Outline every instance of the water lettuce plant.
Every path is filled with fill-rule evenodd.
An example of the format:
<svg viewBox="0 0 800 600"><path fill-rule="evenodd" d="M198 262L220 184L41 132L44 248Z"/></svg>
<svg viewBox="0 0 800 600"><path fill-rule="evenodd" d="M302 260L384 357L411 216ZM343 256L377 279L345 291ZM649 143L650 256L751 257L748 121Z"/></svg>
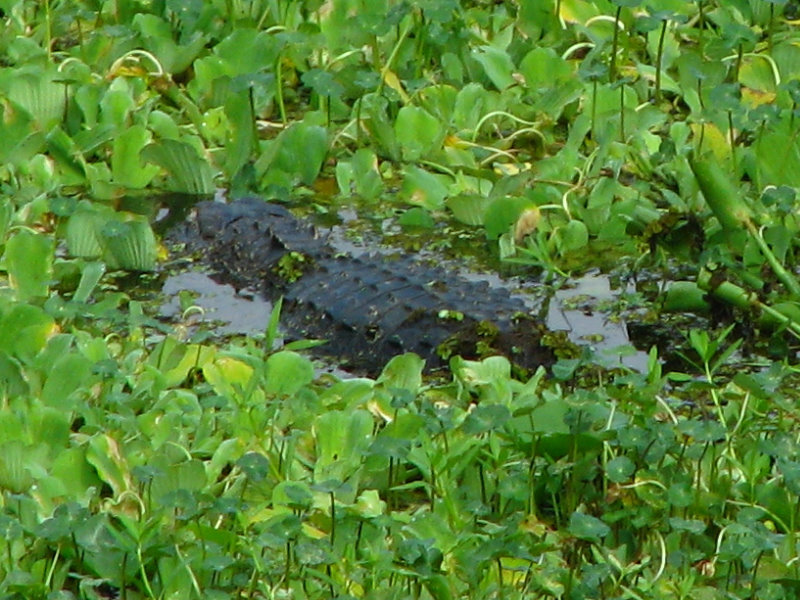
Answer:
<svg viewBox="0 0 800 600"><path fill-rule="evenodd" d="M565 598L792 598L800 588L797 534L800 485L795 337L800 335L796 265L800 53L796 2L769 0L551 0L491 3L463 0L4 1L0 3L0 418L0 598ZM453 356L443 377L428 379L419 356L398 355L374 378L321 374L300 343L278 347L280 305L246 338L224 339L197 322L190 297L176 320L160 319L149 282L174 265L156 233L177 209L161 201L163 191L198 196L256 194L316 215L354 209L385 231L405 230L406 246L498 257L547 292L589 268L604 269L633 289L618 301L648 365L637 371L589 345L520 381L505 356L472 361Z"/></svg>

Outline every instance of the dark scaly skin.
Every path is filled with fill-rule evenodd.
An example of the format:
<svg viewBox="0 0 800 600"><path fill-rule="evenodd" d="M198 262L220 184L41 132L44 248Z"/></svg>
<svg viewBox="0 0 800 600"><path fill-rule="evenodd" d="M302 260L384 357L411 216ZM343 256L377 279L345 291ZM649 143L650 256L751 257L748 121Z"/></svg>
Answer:
<svg viewBox="0 0 800 600"><path fill-rule="evenodd" d="M374 375L391 357L404 352L414 352L426 359L428 368L441 367L448 356L458 354L471 359L493 354L506 354L520 369L531 370L554 361L551 349L540 346L543 329L525 314L525 303L505 290L489 286L486 282L472 282L406 257L395 259L374 255L357 257L337 255L313 226L307 225L283 207L250 197L226 204L203 201L196 206L196 217L175 230L170 237L184 243L214 269L218 278L239 288L251 288L274 300L284 295L282 323L294 337L329 340L320 350L354 368Z"/></svg>

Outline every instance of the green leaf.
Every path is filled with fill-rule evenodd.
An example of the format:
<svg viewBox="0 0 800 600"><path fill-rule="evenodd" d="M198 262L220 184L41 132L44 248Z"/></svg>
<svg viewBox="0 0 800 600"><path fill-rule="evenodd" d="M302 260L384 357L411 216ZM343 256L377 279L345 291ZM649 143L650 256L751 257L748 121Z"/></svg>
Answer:
<svg viewBox="0 0 800 600"><path fill-rule="evenodd" d="M118 184L129 188L138 189L143 188L149 184L158 172L158 168L153 165L142 165L140 158L140 153L150 141L150 133L141 125L133 125L116 137L113 144L113 152L111 158L111 168L114 181Z"/></svg>
<svg viewBox="0 0 800 600"><path fill-rule="evenodd" d="M564 226L557 229L556 234L557 242L560 252L565 253L582 249L588 245L589 237L588 229L582 221L576 220L571 220Z"/></svg>
<svg viewBox="0 0 800 600"><path fill-rule="evenodd" d="M34 481L29 468L31 457L30 448L18 440L13 440L0 444L0 490L6 490L16 494L28 492Z"/></svg>
<svg viewBox="0 0 800 600"><path fill-rule="evenodd" d="M293 351L281 351L270 356L267 360L265 366L265 383L264 388L267 393L279 395L293 395L313 380L314 372L311 362L305 357Z"/></svg>
<svg viewBox="0 0 800 600"><path fill-rule="evenodd" d="M571 515L568 530L571 534L580 539L597 543L601 543L601 539L610 533L610 527L598 518L582 513L576 512Z"/></svg>
<svg viewBox="0 0 800 600"><path fill-rule="evenodd" d="M77 288L72 297L72 301L83 303L87 301L96 287L105 272L105 263L93 261L84 264L81 271L81 277Z"/></svg>
<svg viewBox="0 0 800 600"><path fill-rule="evenodd" d="M377 490L365 490L360 494L354 507L356 512L360 517L368 519L372 518L376 518L385 513L387 506L385 501L381 500Z"/></svg>
<svg viewBox="0 0 800 600"><path fill-rule="evenodd" d="M115 497L119 498L124 492L130 491L134 488L127 459L123 456L118 442L107 434L99 433L89 438L86 457L88 462L95 468L100 479L109 485L112 489Z"/></svg>
<svg viewBox="0 0 800 600"><path fill-rule="evenodd" d="M396 138L402 150L404 160L411 161L416 161L426 156L441 143L443 136L442 124L437 119L421 108L413 106L404 106L398 113L394 128Z"/></svg>
<svg viewBox="0 0 800 600"><path fill-rule="evenodd" d="M75 403L75 398L70 396L79 389L87 390L94 382L94 378L90 377L91 371L91 362L81 354L71 353L60 357L52 366L47 376L41 395L42 401L45 405L67 411L73 410Z"/></svg>
<svg viewBox="0 0 800 600"><path fill-rule="evenodd" d="M498 90L503 90L515 84L516 82L513 76L515 68L511 59L506 52L493 46L482 46L472 51L472 56L483 68L486 74Z"/></svg>
<svg viewBox="0 0 800 600"><path fill-rule="evenodd" d="M230 94L225 102L224 110L229 122L230 128L225 144L226 154L224 168L226 175L230 178L235 177L246 164L253 158L257 145L257 135L254 123L255 116L253 112L250 100L250 94Z"/></svg>
<svg viewBox="0 0 800 600"><path fill-rule="evenodd" d="M343 87L330 72L317 69L312 69L303 74L302 80L305 85L312 88L315 93L321 96L330 97L338 97L342 95L344 91Z"/></svg>
<svg viewBox="0 0 800 600"><path fill-rule="evenodd" d="M491 200L485 196L477 194L459 194L459 195L451 197L446 200L446 205L452 212L455 218L464 224L476 226L484 225Z"/></svg>
<svg viewBox="0 0 800 600"><path fill-rule="evenodd" d="M690 484L686 482L675 482L668 489L667 497L670 504L678 508L685 508L691 505L695 499L695 493Z"/></svg>
<svg viewBox="0 0 800 600"><path fill-rule="evenodd" d="M378 154L394 160L400 160L401 151L397 142L393 124L388 116L389 103L383 96L374 94L367 94L359 100L358 110L366 130L376 148Z"/></svg>
<svg viewBox="0 0 800 600"><path fill-rule="evenodd" d="M523 211L535 205L528 199L521 197L502 197L491 202L486 210L486 214L484 220L487 238L493 240L510 230L511 226L516 223Z"/></svg>
<svg viewBox="0 0 800 600"><path fill-rule="evenodd" d="M401 227L408 228L419 228L432 229L436 223L430 212L420 207L412 207L401 214L398 218L397 222Z"/></svg>
<svg viewBox="0 0 800 600"><path fill-rule="evenodd" d="M555 52L552 48L538 47L527 53L520 63L519 69L524 78L526 87L531 91L541 93L543 89L556 87L572 78L574 74L573 70L569 63Z"/></svg>
<svg viewBox="0 0 800 600"><path fill-rule="evenodd" d="M278 58L282 43L278 37L269 32L256 30L255 28L240 27L234 30L231 34L216 45L213 51L224 61L226 68L232 76L248 73L254 73L266 69L271 69Z"/></svg>
<svg viewBox="0 0 800 600"><path fill-rule="evenodd" d="M3 197L0 201L0 243L4 243L14 215L14 207L13 203L9 197ZM2 114L0 111L0 119L2 119Z"/></svg>
<svg viewBox="0 0 800 600"><path fill-rule="evenodd" d="M410 165L404 169L402 191L404 196L408 202L419 205L428 210L437 210L443 207L445 199L449 193L447 177L434 174L414 165Z"/></svg>
<svg viewBox="0 0 800 600"><path fill-rule="evenodd" d="M677 517L669 517L669 524L674 530L683 531L687 531L696 535L700 535L707 529L707 525L702 521L695 519L689 520Z"/></svg>
<svg viewBox="0 0 800 600"><path fill-rule="evenodd" d="M6 267L9 275L11 286L15 289L20 300L47 296L49 292L49 285L53 276L54 241L52 237L24 229L19 231L10 238L6 245L5 255Z"/></svg>
<svg viewBox="0 0 800 600"><path fill-rule="evenodd" d="M633 474L635 470L635 465L632 460L625 456L617 456L606 464L606 474L609 480L615 483L621 483L629 479Z"/></svg>
<svg viewBox="0 0 800 600"><path fill-rule="evenodd" d="M318 175L328 151L328 132L322 127L304 122L300 122L292 125L281 133L276 139L265 144L264 151L254 165L257 174L262 180L262 184L281 183L286 176L291 181L297 180L306 185L311 185Z"/></svg>
<svg viewBox="0 0 800 600"><path fill-rule="evenodd" d="M204 462L194 459L176 464L172 464L158 472L152 480L150 491L154 499L158 502L162 502L165 496L173 495L180 491L199 492L203 490L207 484Z"/></svg>
<svg viewBox="0 0 800 600"><path fill-rule="evenodd" d="M142 149L141 156L144 160L158 165L167 172L167 189L171 191L199 195L213 194L215 190L214 181L214 172L207 158L201 156L193 146L181 141L170 139L164 139L146 146Z"/></svg>
<svg viewBox="0 0 800 600"><path fill-rule="evenodd" d="M6 349L15 356L27 361L40 352L46 345L48 338L54 334L56 330L55 322L53 318L37 306L26 304L16 304L9 310L3 312L0 318L0 348Z"/></svg>
<svg viewBox="0 0 800 600"><path fill-rule="evenodd" d="M336 168L336 178L340 193L344 195L348 195L353 192L366 200L373 200L379 197L384 189L382 178L379 170L377 157L373 151L367 148L361 148L355 152L350 160L338 162Z"/></svg>
<svg viewBox="0 0 800 600"><path fill-rule="evenodd" d="M474 132L483 116L489 112L500 109L502 105L496 92L490 92L477 83L472 82L466 85L458 91L453 112L453 121L455 126L468 132Z"/></svg>
<svg viewBox="0 0 800 600"><path fill-rule="evenodd" d="M462 426L464 433L468 435L479 435L499 429L511 418L511 412L504 406L496 404L490 405L481 404L468 414Z"/></svg>
<svg viewBox="0 0 800 600"><path fill-rule="evenodd" d="M101 230L100 237L105 250L104 255L110 267L136 271L151 271L155 267L157 255L157 243L150 224L146 219L132 216L130 220L124 221L114 220L110 221Z"/></svg>
<svg viewBox="0 0 800 600"><path fill-rule="evenodd" d="M318 458L314 468L315 480L335 479L342 482L346 481L361 464L372 440L373 422L372 415L365 410L352 410L350 411L329 411L316 418L314 425Z"/></svg>
<svg viewBox="0 0 800 600"><path fill-rule="evenodd" d="M387 363L377 381L389 388L397 388L409 391L413 394L419 393L422 383L422 372L425 361L415 354L411 353L407 353L393 358Z"/></svg>
<svg viewBox="0 0 800 600"><path fill-rule="evenodd" d="M204 48L208 40L200 31L185 31L186 34L192 33L190 41L182 46L174 42L171 24L153 14L136 13L131 24L133 29L138 31L144 41L144 47L156 56L164 70L170 73L181 73L187 69L198 55ZM189 37L189 35L184 35L180 37Z"/></svg>
<svg viewBox="0 0 800 600"><path fill-rule="evenodd" d="M96 472L86 460L86 450L82 447L72 447L62 449L55 459L50 472L51 476L58 480L63 488L66 497L86 505L102 483L98 477Z"/></svg>
<svg viewBox="0 0 800 600"><path fill-rule="evenodd" d="M291 509L302 510L306 510L311 507L313 500L313 494L310 488L305 482L293 481L281 481L273 490L272 497L272 501L275 506L284 506Z"/></svg>
<svg viewBox="0 0 800 600"><path fill-rule="evenodd" d="M83 258L99 258L103 252L103 247L98 233L107 220L113 215L113 210L100 205L91 205L87 204L80 206L68 219L65 232L65 239L70 255Z"/></svg>
<svg viewBox="0 0 800 600"><path fill-rule="evenodd" d="M41 131L47 131L57 123L62 121L64 116L66 97L64 84L54 81L55 73L51 71L34 71L26 69L9 70L5 70L9 77L0 80L0 90L5 91L9 100L22 109L33 118L36 128Z"/></svg>

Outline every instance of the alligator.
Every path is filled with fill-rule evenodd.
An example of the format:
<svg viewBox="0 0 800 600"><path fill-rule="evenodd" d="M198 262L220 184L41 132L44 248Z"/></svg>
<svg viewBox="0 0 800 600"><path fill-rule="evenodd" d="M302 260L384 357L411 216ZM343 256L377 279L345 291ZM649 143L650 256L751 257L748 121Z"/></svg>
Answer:
<svg viewBox="0 0 800 600"><path fill-rule="evenodd" d="M327 236L280 205L257 198L242 198L228 203L209 201L197 203L193 216L172 230L166 238L211 267L215 279L241 289L251 289L273 301L283 296L281 322L291 337L328 340L320 349L352 370L374 375L394 356L411 351L425 359L428 371L441 367L455 354L471 360L499 353L508 357L522 374L554 361L553 350L543 343L546 333L542 325L528 315L525 302L502 288L463 278L405 255L398 258L375 254L352 256L335 251Z"/></svg>

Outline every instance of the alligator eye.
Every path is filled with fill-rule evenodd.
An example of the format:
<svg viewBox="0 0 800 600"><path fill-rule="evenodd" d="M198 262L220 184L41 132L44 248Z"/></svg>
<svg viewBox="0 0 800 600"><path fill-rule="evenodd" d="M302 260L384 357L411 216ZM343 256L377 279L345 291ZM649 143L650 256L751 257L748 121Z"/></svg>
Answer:
<svg viewBox="0 0 800 600"><path fill-rule="evenodd" d="M369 325L365 330L365 336L369 342L373 342L377 341L381 336L381 332L380 328L376 325Z"/></svg>

